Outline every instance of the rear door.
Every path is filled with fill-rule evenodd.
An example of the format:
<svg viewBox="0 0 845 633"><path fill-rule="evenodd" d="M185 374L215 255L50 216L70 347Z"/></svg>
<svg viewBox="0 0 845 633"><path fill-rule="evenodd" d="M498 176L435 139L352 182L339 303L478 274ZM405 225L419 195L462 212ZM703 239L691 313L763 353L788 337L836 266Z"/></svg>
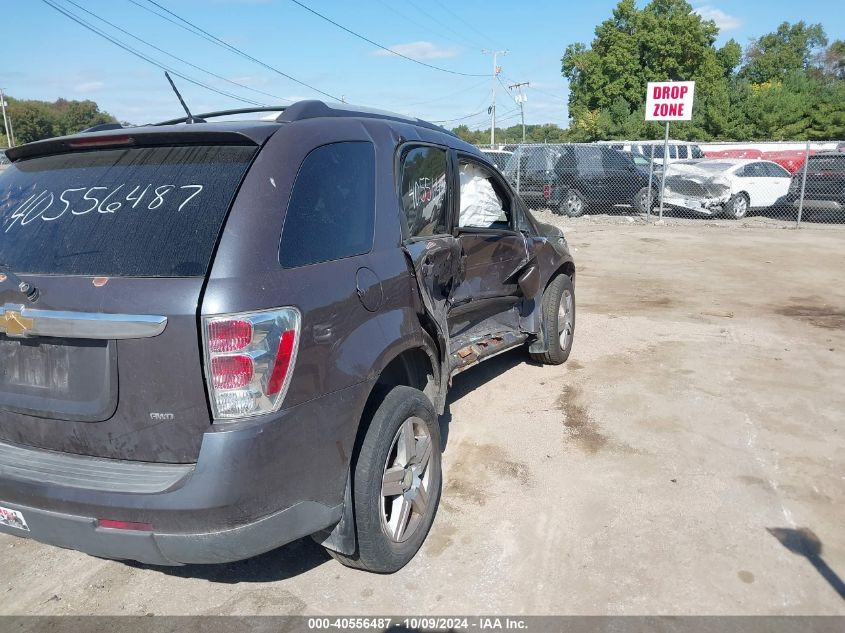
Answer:
<svg viewBox="0 0 845 633"><path fill-rule="evenodd" d="M595 206L601 206L613 204L609 178L606 172L603 157L603 148L593 145L573 145L576 169L576 175L572 186L581 193L589 203Z"/></svg>
<svg viewBox="0 0 845 633"><path fill-rule="evenodd" d="M630 157L616 150L607 149L602 152L607 183L607 202L614 205L632 205L636 195L642 186L642 176L633 161Z"/></svg>
<svg viewBox="0 0 845 633"><path fill-rule="evenodd" d="M781 166L773 162L763 162L762 164L766 172L767 194L765 202L766 206L773 206L783 203L788 193L791 182L791 174Z"/></svg>
<svg viewBox="0 0 845 633"><path fill-rule="evenodd" d="M80 454L141 461L188 462L195 460L209 417L199 348L197 312L205 278L230 205L258 147L244 138L231 144L136 147L132 139L121 138L122 147L109 146L19 160L0 175L0 256L5 267L38 288L40 297L33 303L17 290L9 273L0 286L0 441Z"/></svg>
<svg viewBox="0 0 845 633"><path fill-rule="evenodd" d="M777 198L774 192L771 190L768 175L768 171L764 163L760 162L752 162L739 169L735 173L739 181L739 191L745 191L749 196L750 201L749 205L753 208L761 208L771 206ZM738 193L735 189L734 193Z"/></svg>

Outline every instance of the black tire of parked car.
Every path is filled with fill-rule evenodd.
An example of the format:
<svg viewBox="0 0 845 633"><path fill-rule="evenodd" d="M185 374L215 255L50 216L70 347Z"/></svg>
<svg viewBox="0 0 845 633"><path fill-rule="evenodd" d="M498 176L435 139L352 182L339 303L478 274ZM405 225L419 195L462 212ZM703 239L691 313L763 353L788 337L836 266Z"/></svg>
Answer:
<svg viewBox="0 0 845 633"><path fill-rule="evenodd" d="M368 427L353 464L353 492L354 518L358 550L351 557L328 549L330 555L346 566L378 573L392 573L398 571L412 559L424 541L432 525L440 499L442 483L441 460L441 444L438 418L428 397L419 390L405 386L397 386L388 391L382 390L374 394L376 403L383 396L381 403L372 414ZM402 542L397 542L389 537L382 524L382 484L388 459L392 455L393 444L400 427L412 417L424 421L431 443L431 448L428 468L432 470L427 491L428 498L425 512L408 538Z"/></svg>
<svg viewBox="0 0 845 633"><path fill-rule="evenodd" d="M731 219L739 220L747 216L749 205L749 200L746 194L743 193L739 193L734 195L730 198L725 206L725 215Z"/></svg>
<svg viewBox="0 0 845 633"><path fill-rule="evenodd" d="M650 210L649 206L653 209L655 205L655 193L654 188L652 188L651 195L651 204L649 205L649 187L643 187L637 194L634 200L633 205L636 211L641 214L645 214Z"/></svg>
<svg viewBox="0 0 845 633"><path fill-rule="evenodd" d="M566 195L558 210L558 214L562 215L566 215L570 217L579 217L586 213L588 206L586 201L581 193L573 189L568 189Z"/></svg>
<svg viewBox="0 0 845 633"><path fill-rule="evenodd" d="M564 363L569 357L574 339L575 325L575 298L574 289L571 278L565 274L560 274L549 284L544 292L542 301L543 335L548 350L540 353L531 353L532 359L543 364L556 365ZM562 330L561 317L561 310L562 302L566 301L567 294L570 299L571 321L566 326L570 328L565 346L561 346L561 334Z"/></svg>

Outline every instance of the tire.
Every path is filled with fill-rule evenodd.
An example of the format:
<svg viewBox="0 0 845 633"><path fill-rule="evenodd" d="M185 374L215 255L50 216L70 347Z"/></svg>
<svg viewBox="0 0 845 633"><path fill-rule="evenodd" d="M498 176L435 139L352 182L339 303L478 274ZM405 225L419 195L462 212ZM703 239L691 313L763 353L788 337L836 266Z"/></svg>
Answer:
<svg viewBox="0 0 845 633"><path fill-rule="evenodd" d="M747 216L749 205L748 197L744 193L739 193L730 198L725 207L725 215L730 218L737 220L742 219Z"/></svg>
<svg viewBox="0 0 845 633"><path fill-rule="evenodd" d="M581 193L573 189L568 189L565 198L559 208L559 214L571 217L581 217L587 210L587 203Z"/></svg>
<svg viewBox="0 0 845 633"><path fill-rule="evenodd" d="M548 286L543 295L542 312L543 334L548 351L537 353L531 353L531 357L542 364L557 365L564 363L569 357L574 339L575 325L575 300L574 289L570 277L565 274L559 274Z"/></svg>
<svg viewBox="0 0 845 633"><path fill-rule="evenodd" d="M440 436L438 418L430 401L421 391L405 386L398 386L388 391L371 418L353 466L353 498L357 551L352 557L328 550L333 557L346 566L378 573L393 573L405 566L416 554L429 532L439 503L442 485ZM412 431L414 439L407 446L404 441ZM382 496L387 488L400 494Z"/></svg>
<svg viewBox="0 0 845 633"><path fill-rule="evenodd" d="M648 201L649 195L649 187L643 187L637 194L632 205L636 211L641 214L646 214L650 210ZM653 210L654 202L653 189L652 191L651 207Z"/></svg>

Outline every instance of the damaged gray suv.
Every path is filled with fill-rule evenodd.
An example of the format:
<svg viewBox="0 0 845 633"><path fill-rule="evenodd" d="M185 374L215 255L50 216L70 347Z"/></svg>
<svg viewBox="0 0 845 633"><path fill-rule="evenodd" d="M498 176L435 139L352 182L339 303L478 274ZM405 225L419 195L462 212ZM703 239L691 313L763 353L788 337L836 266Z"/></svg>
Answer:
<svg viewBox="0 0 845 633"><path fill-rule="evenodd" d="M0 531L104 557L161 565L226 562L249 558L310 534L346 566L391 573L412 559L432 525L441 492L441 441L438 421L452 376L508 349L524 345L535 360L556 365L567 360L575 331L574 265L561 231L538 223L486 157L448 132L418 119L304 100L285 109L275 120L206 122L221 112L130 129L116 126L9 149L11 164L0 177Z"/></svg>

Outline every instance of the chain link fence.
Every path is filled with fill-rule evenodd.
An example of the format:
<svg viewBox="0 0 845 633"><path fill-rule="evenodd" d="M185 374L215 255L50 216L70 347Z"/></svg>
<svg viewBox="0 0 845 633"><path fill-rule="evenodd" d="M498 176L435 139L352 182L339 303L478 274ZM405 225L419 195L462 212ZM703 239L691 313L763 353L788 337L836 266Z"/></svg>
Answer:
<svg viewBox="0 0 845 633"><path fill-rule="evenodd" d="M779 225L801 226L834 224L845 226L845 142L805 143L697 143L670 141L664 158L664 141L611 141L591 143L498 145L480 147L530 207L570 217L634 214L650 222L683 218L689 220L715 218L742 220L757 218Z"/></svg>

